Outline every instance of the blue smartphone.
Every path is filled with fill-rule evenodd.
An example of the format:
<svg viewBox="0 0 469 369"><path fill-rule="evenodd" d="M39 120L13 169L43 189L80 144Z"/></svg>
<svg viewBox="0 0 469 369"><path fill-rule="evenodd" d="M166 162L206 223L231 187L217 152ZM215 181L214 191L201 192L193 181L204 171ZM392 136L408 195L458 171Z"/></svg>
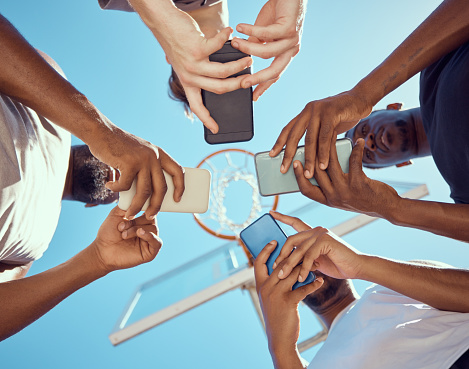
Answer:
<svg viewBox="0 0 469 369"><path fill-rule="evenodd" d="M286 235L279 225L269 213L263 215L247 227L240 232L240 238L253 256L256 258L261 251L267 244L273 240L277 241L277 245L275 249L269 257L266 263L269 275L273 272L273 265L287 239ZM314 281L316 277L311 271L304 282L297 282L293 285L293 289L297 288L310 283Z"/></svg>

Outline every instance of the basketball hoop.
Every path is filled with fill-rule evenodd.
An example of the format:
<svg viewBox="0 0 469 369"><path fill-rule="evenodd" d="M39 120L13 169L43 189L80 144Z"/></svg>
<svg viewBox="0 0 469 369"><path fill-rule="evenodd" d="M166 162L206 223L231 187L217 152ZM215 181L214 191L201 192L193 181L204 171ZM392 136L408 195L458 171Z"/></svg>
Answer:
<svg viewBox="0 0 469 369"><path fill-rule="evenodd" d="M212 172L212 178L209 210L203 214L194 214L194 218L201 228L216 237L227 240L239 240L239 232L246 227L262 213L271 210L276 210L279 197L277 196L265 198L260 196L258 188L257 179L254 166L253 153L245 150L232 148L218 151L204 158L196 167L208 169ZM230 208L238 208L244 203L248 203L249 194L242 196L238 190L235 200L228 198L229 186L235 184L244 186L244 192L252 190L251 198L251 207L247 216L242 215L235 218L234 214L230 214ZM237 206L227 205L230 200Z"/></svg>

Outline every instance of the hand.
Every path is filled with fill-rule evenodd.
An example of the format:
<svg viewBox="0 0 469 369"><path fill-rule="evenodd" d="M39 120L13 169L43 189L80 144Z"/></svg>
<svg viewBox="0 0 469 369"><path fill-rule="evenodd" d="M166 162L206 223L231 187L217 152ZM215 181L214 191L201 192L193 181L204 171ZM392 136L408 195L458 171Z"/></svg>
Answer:
<svg viewBox="0 0 469 369"><path fill-rule="evenodd" d="M335 137L333 137L333 141L330 147L330 155L329 168L327 173L319 168L316 161L315 179L320 187L312 185L309 180L304 177L301 162L295 161L293 165L298 185L302 194L311 199L325 205L346 210L365 214L376 217L386 217L386 214L391 213L398 204L400 198L396 191L387 184L374 180L369 179L364 173L362 167L362 162L364 146L364 139L359 139L356 144L349 159L349 174L343 173L338 160L337 152L335 148Z"/></svg>
<svg viewBox="0 0 469 369"><path fill-rule="evenodd" d="M329 162L329 158L332 136L347 131L353 127L358 123L360 119L367 117L371 112L373 106L369 104L363 99L363 95L358 94L352 90L335 96L320 100L309 102L303 110L303 111L285 126L280 134L269 155L272 157L277 156L285 145L285 152L280 171L285 174L290 166L293 158L296 152L299 141L306 132L305 143L305 169L304 174L306 178L312 178L315 171L316 151L319 162L319 167L324 171L327 167Z"/></svg>
<svg viewBox="0 0 469 369"><path fill-rule="evenodd" d="M150 204L145 212L148 219L154 218L160 209L167 187L162 169L172 176L174 187L174 201L180 201L184 191L184 173L182 167L163 150L147 141L133 135L114 126L112 130L106 130L100 135L95 135L92 141L87 142L93 155L103 162L119 170L120 176L116 182L108 182L106 186L114 192L118 192L130 189L134 179L138 178L137 191L126 214L127 219L132 219L141 209L150 195Z"/></svg>
<svg viewBox="0 0 469 369"><path fill-rule="evenodd" d="M290 276L282 280L278 278L277 273L273 273L269 277L266 263L268 258L275 248L276 243L273 241L266 246L259 254L254 262L256 286L264 318L269 345L272 354L276 356L282 356L289 352L296 349L296 345L299 335L299 326L298 303L308 295L321 287L323 283L323 278L318 278L313 283L291 290L296 281L301 268L297 267ZM279 269L284 265L280 264Z"/></svg>
<svg viewBox="0 0 469 369"><path fill-rule="evenodd" d="M158 229L154 220L147 220L143 215L130 221L124 219L125 211L115 207L110 213L101 226L95 240L91 245L95 250L100 264L105 273L115 270L133 267L150 261L154 259L158 253L162 245L162 241L158 236Z"/></svg>
<svg viewBox="0 0 469 369"><path fill-rule="evenodd" d="M254 55L264 59L275 58L269 67L254 74L242 80L242 87L247 88L254 85L257 85L253 93L253 100L257 101L260 96L274 83L278 80L291 61L299 52L307 1L303 0L269 0L262 8L256 20L254 25L246 24L240 24L236 27L237 31L249 36L248 40L244 40L239 38L234 38L232 42L232 46L247 54Z"/></svg>
<svg viewBox="0 0 469 369"><path fill-rule="evenodd" d="M245 75L232 78L226 78L243 70L252 65L252 57L247 57L226 63L209 62L209 55L219 50L230 37L232 30L229 26L212 38L206 38L193 18L185 12L174 9L165 13L166 17L165 22L160 24L156 27L150 27L162 47L169 62L178 76L186 94L191 110L202 122L206 127L214 133L218 133L218 126L202 102L201 89L220 94L241 88L241 82Z"/></svg>

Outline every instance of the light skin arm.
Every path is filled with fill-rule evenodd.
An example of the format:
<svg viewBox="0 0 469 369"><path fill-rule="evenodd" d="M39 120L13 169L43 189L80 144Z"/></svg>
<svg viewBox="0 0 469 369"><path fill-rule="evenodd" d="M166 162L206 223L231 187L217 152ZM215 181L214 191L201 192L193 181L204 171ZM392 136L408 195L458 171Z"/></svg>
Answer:
<svg viewBox="0 0 469 369"><path fill-rule="evenodd" d="M154 221L149 221L143 216L131 221L125 221L122 216L126 213L116 207L112 210L100 229L96 238L91 245L63 264L39 274L22 279L7 281L0 283L0 311L0 340L3 340L16 333L35 321L64 299L79 289L115 270L129 268L153 260L161 247L161 241L157 235L157 229Z"/></svg>
<svg viewBox="0 0 469 369"><path fill-rule="evenodd" d="M341 279L359 279L373 282L388 288L438 309L465 313L469 312L469 297L467 290L469 283L469 271L464 269L455 269L441 264L433 265L411 262L402 262L371 255L362 254L325 228L318 227L307 231L301 232L288 238L279 256L276 261L279 265L277 276L282 279L289 277L298 264L302 262L300 274L296 274L299 281L304 280L310 270L317 270L331 277ZM286 218L286 223L290 217L277 213L276 219L281 221ZM291 252L295 246L295 251Z"/></svg>
<svg viewBox="0 0 469 369"><path fill-rule="evenodd" d="M162 169L173 175L175 185L174 200L179 201L184 189L183 170L173 159L156 146L117 127L106 117L81 93L77 90L38 53L4 17L0 15L0 50L2 50L2 62L0 70L0 92L17 100L71 133L86 143L95 157L120 171L119 181L108 183L108 187L115 192L128 190L136 176L138 180L137 193L127 213L127 217L136 216L152 192L150 204L146 212L148 217L156 216L167 188Z"/></svg>
<svg viewBox="0 0 469 369"><path fill-rule="evenodd" d="M364 173L362 167L362 161L364 145L363 139L359 139L352 152L349 163L349 174L344 174L340 166L335 148L335 136L333 136L333 143L331 147L329 167L327 173L316 166L315 178L320 186L314 186L303 175L302 164L298 161L294 161L294 170L300 190L306 197L318 202L329 206L382 218L396 225L419 229L462 241L469 242L469 205L463 204L453 204L402 198L390 185L368 178Z"/></svg>
<svg viewBox="0 0 469 369"><path fill-rule="evenodd" d="M272 149L271 156L276 156L286 144L286 151L281 172L286 172L291 164L293 156L299 141L306 131L305 142L306 146L304 175L309 179L313 176L315 169L315 162L316 154L319 159L319 168L326 169L328 165L331 139L334 132L342 133L356 125L360 119L364 118L370 114L374 105L384 97L420 71L448 53L469 40L469 8L466 0L446 0L387 58L376 68L352 89L338 95L308 103L304 110L284 128Z"/></svg>
<svg viewBox="0 0 469 369"><path fill-rule="evenodd" d="M130 0L131 5L140 16L143 21L152 32L164 51L168 60L177 74L184 89L192 111L202 122L205 126L214 133L218 132L218 126L202 103L201 89L220 94L241 88L241 82L245 75L234 78L226 78L243 70L252 64L252 59L248 57L227 63L209 62L209 55L219 50L230 37L232 30L229 26L223 29L213 37L208 38L203 34L195 20L187 13L178 9L171 0Z"/></svg>

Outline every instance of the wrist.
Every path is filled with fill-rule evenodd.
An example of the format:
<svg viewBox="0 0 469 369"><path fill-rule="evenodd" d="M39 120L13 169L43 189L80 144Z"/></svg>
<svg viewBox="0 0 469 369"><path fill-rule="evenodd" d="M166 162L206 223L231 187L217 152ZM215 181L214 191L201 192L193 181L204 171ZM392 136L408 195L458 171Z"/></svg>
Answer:
<svg viewBox="0 0 469 369"><path fill-rule="evenodd" d="M159 33L162 31L159 27L164 27L171 13L179 11L175 5L172 0L154 0L150 1L146 0L129 0L130 4L139 15L142 20L153 33Z"/></svg>
<svg viewBox="0 0 469 369"><path fill-rule="evenodd" d="M80 264L82 269L86 275L94 279L98 279L108 274L112 269L107 266L102 259L95 239L88 247L83 250L73 258L71 259L75 262Z"/></svg>
<svg viewBox="0 0 469 369"><path fill-rule="evenodd" d="M271 344L269 347L273 362L276 369L304 369L304 367L299 353L297 347L296 342L293 347L290 345L285 345L280 342L279 346L275 348L270 348Z"/></svg>
<svg viewBox="0 0 469 369"><path fill-rule="evenodd" d="M403 207L405 200L396 193L391 195L390 199L383 204L385 205L381 207L381 212L380 217L381 217L387 220L391 223L395 225L399 224L399 219L402 214L405 211Z"/></svg>

